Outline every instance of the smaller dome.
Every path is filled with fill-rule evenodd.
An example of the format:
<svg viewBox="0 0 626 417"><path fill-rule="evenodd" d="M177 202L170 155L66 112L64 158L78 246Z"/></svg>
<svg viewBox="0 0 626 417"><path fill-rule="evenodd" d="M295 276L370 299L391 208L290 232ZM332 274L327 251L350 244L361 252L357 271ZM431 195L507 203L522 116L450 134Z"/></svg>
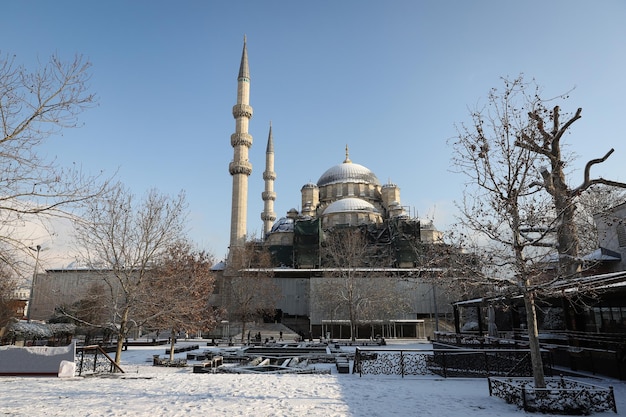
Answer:
<svg viewBox="0 0 626 417"><path fill-rule="evenodd" d="M275 222L270 231L270 233L281 232L292 232L294 229L294 219L292 218L287 217L283 217L281 218Z"/></svg>
<svg viewBox="0 0 626 417"><path fill-rule="evenodd" d="M369 212L378 213L378 210L370 203L364 200L357 198L350 197L338 200L334 202L327 206L323 213L325 215L336 213L355 212Z"/></svg>

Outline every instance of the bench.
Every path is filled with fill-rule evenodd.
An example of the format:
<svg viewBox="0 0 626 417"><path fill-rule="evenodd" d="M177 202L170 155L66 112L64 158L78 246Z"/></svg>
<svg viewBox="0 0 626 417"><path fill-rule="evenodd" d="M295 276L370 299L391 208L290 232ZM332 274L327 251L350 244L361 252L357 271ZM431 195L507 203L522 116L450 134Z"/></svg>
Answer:
<svg viewBox="0 0 626 417"><path fill-rule="evenodd" d="M339 373L349 373L349 363L348 358L342 356L338 356L337 358L336 356L336 366Z"/></svg>
<svg viewBox="0 0 626 417"><path fill-rule="evenodd" d="M203 364L204 367L212 368L216 368L222 365L223 365L223 356L216 356L205 362Z"/></svg>
<svg viewBox="0 0 626 417"><path fill-rule="evenodd" d="M206 360L208 356L207 353L187 353L186 357L189 360L203 361Z"/></svg>
<svg viewBox="0 0 626 417"><path fill-rule="evenodd" d="M223 356L215 356L209 360L204 362L200 365L194 365L193 369L193 373L201 373L214 372L215 369L223 364Z"/></svg>

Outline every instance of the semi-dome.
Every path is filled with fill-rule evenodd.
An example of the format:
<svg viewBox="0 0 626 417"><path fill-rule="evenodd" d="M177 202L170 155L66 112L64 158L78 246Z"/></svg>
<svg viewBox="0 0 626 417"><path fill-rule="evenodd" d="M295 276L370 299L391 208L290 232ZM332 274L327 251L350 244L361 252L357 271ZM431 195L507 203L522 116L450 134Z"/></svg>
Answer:
<svg viewBox="0 0 626 417"><path fill-rule="evenodd" d="M365 183L379 186L380 182L374 173L367 168L359 164L353 163L347 159L347 160L340 164L334 166L330 168L321 176L317 182L317 186L320 187L337 183Z"/></svg>
<svg viewBox="0 0 626 417"><path fill-rule="evenodd" d="M294 228L294 219L289 217L282 217L274 223L271 229L270 233L283 232L293 232Z"/></svg>
<svg viewBox="0 0 626 417"><path fill-rule="evenodd" d="M327 206L322 215L327 215L336 213L355 212L366 212L379 213L375 206L368 202L359 198L349 197L351 198L344 198L336 201Z"/></svg>

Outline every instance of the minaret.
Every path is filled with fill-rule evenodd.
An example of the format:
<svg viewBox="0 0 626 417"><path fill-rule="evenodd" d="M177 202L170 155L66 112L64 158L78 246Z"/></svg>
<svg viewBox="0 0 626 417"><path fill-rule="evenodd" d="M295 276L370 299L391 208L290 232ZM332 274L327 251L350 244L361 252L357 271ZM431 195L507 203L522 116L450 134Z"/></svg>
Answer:
<svg viewBox="0 0 626 417"><path fill-rule="evenodd" d="M264 202L264 209L261 214L261 218L263 221L263 237L265 238L270 231L273 224L276 219L276 215L274 211L274 202L276 198L276 194L274 191L274 182L276 178L276 174L274 170L274 148L271 121L270 124L266 152L266 159L265 170L263 173L263 177L265 185L265 189L262 193L262 198Z"/></svg>
<svg viewBox="0 0 626 417"><path fill-rule="evenodd" d="M232 110L236 123L235 133L231 135L231 144L234 150L234 159L229 165L229 171L233 179L232 192L231 215L230 248L244 246L247 230L247 210L248 178L252 171L252 167L248 156L253 140L252 136L248 133L249 122L253 114L253 108L249 105L250 77L248 63L246 40L244 35L244 43L238 78L237 103Z"/></svg>

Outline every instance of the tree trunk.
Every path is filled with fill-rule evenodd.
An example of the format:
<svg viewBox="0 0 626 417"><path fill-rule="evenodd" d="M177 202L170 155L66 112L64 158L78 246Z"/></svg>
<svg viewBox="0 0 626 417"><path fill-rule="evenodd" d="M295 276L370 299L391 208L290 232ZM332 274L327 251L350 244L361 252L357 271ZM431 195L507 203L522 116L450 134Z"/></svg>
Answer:
<svg viewBox="0 0 626 417"><path fill-rule="evenodd" d="M524 300L526 312L526 317L530 351L532 368L534 380L535 388L545 388L545 379L543 369L543 362L541 354L536 316L535 301L535 294L531 291L526 290L524 294ZM525 282L528 289L529 282Z"/></svg>
<svg viewBox="0 0 626 417"><path fill-rule="evenodd" d="M171 330L170 345L170 353L169 360L172 361L174 360L176 339L175 335L176 333L174 329Z"/></svg>
<svg viewBox="0 0 626 417"><path fill-rule="evenodd" d="M246 326L247 322L244 320L242 320L241 340L241 343L244 344L244 340L245 336ZM230 340L230 336L229 334L229 338Z"/></svg>
<svg viewBox="0 0 626 417"><path fill-rule="evenodd" d="M562 209L560 222L557 233L558 235L558 242L559 262L561 271L567 279L575 278L580 270L579 251L579 247L577 231L575 219L575 207L569 199L566 200L567 205ZM557 210L561 209L557 206Z"/></svg>
<svg viewBox="0 0 626 417"><path fill-rule="evenodd" d="M116 340L117 340L115 359L116 366L120 364L125 336L127 332L128 319L129 311L127 307L123 311L122 316L120 322Z"/></svg>
<svg viewBox="0 0 626 417"><path fill-rule="evenodd" d="M349 308L350 324L350 333L351 341L356 341L356 326L355 319L354 308L351 304Z"/></svg>
<svg viewBox="0 0 626 417"><path fill-rule="evenodd" d="M562 275L567 279L575 278L580 270L578 233L576 225L575 214L576 206L570 196L569 189L565 180L565 175L562 168L563 165L560 157L552 160L552 181L554 185L553 189L549 191L553 198L555 208L558 218L557 233L559 260L559 268Z"/></svg>

